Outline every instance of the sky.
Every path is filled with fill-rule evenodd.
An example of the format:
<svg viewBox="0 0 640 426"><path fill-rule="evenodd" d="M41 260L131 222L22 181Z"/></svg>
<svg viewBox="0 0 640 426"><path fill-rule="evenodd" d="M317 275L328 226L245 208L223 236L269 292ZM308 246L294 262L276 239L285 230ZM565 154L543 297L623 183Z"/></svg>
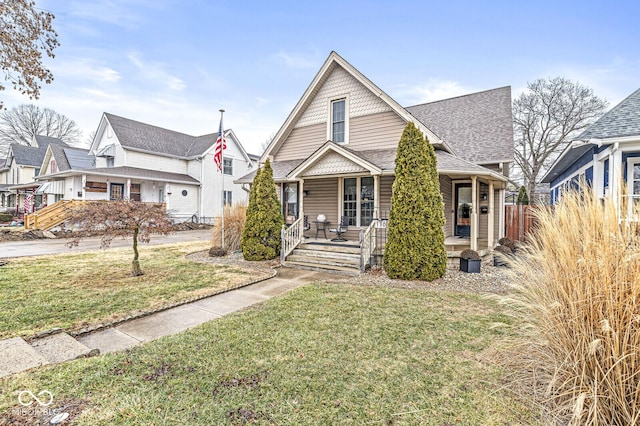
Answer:
<svg viewBox="0 0 640 426"><path fill-rule="evenodd" d="M276 133L331 52L335 51L403 106L408 106L509 85L514 99L526 88L527 83L540 78L565 77L590 87L613 106L640 87L640 1L578 1L402 1L301 0L297 1L189 0L35 0L38 7L52 12L60 46L55 51L55 58L44 60L55 76L52 85L43 85L40 100L30 100L8 87L0 94L7 109L27 102L53 109L75 121L87 140L105 112L196 136L217 132L221 108L225 109L224 128L232 128L248 152L260 154L266 141Z"/></svg>

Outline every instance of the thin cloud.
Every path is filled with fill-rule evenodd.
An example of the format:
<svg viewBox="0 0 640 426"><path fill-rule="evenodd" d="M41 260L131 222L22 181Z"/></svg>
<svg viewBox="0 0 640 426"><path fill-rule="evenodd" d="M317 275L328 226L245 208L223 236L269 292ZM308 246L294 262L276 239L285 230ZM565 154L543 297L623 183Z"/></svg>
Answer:
<svg viewBox="0 0 640 426"><path fill-rule="evenodd" d="M287 53L283 51L279 51L276 55L276 57L282 60L288 67L295 68L316 68L318 65L314 54L314 58L306 57L302 55L296 55Z"/></svg>
<svg viewBox="0 0 640 426"><path fill-rule="evenodd" d="M173 91L180 91L187 87L186 83L181 79L165 71L165 64L158 62L145 62L140 58L138 53L134 52L128 54L127 57L130 61L140 72L140 77L145 81L158 84L167 87Z"/></svg>
<svg viewBox="0 0 640 426"><path fill-rule="evenodd" d="M429 79L424 83L412 86L406 85L400 86L396 91L397 98L404 100L403 104L410 105L425 103L450 98L467 94L477 91L458 82L450 80Z"/></svg>

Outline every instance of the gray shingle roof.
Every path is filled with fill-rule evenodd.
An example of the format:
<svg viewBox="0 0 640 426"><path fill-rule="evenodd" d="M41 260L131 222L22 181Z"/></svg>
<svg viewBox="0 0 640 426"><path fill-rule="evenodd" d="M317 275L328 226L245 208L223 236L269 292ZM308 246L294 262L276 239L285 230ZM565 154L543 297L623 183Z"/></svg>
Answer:
<svg viewBox="0 0 640 426"><path fill-rule="evenodd" d="M640 89L638 89L605 114L577 137L576 140L587 140L593 138L601 139L617 137L633 136L640 135Z"/></svg>
<svg viewBox="0 0 640 426"><path fill-rule="evenodd" d="M58 138L55 138L38 135L36 139L38 147L27 146L15 143L10 146L16 164L36 167L40 167L46 153L46 151L49 145L61 146L68 147L68 145Z"/></svg>
<svg viewBox="0 0 640 426"><path fill-rule="evenodd" d="M89 149L71 148L63 148L65 156L70 167L70 168L75 170L80 169L84 169L88 168L95 167L95 156L89 154Z"/></svg>
<svg viewBox="0 0 640 426"><path fill-rule="evenodd" d="M104 114L111 125L122 146L133 149L180 157L191 157L203 154L207 149L211 147L217 137L217 134L210 134L197 137L151 125L140 122L108 113Z"/></svg>
<svg viewBox="0 0 640 426"><path fill-rule="evenodd" d="M511 101L511 88L508 86L429 103L404 108L444 140L453 150L456 155L465 160L479 164L483 164L513 161L513 131Z"/></svg>
<svg viewBox="0 0 640 426"><path fill-rule="evenodd" d="M123 167L101 168L90 168L84 169L88 174L113 176L135 178L144 178L144 179L195 184L199 184L199 181L187 175L183 174L135 168L134 167L122 166Z"/></svg>
<svg viewBox="0 0 640 426"><path fill-rule="evenodd" d="M52 145L51 147L52 155L56 162L56 165L59 171L63 171L68 170L71 168L69 163L64 152L64 147L57 145Z"/></svg>

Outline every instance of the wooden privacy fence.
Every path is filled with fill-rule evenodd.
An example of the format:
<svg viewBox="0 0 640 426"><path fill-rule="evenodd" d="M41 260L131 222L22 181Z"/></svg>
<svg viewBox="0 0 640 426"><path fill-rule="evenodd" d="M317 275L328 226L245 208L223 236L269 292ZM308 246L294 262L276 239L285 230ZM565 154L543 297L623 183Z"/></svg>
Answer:
<svg viewBox="0 0 640 426"><path fill-rule="evenodd" d="M527 205L505 205L505 236L515 241L525 241L529 233L531 233L536 224L535 210L539 207Z"/></svg>

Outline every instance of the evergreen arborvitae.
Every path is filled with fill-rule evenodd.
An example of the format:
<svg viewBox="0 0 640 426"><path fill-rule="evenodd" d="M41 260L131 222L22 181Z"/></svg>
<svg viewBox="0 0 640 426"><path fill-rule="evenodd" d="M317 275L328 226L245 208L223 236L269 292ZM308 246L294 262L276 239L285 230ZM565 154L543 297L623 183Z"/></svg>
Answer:
<svg viewBox="0 0 640 426"><path fill-rule="evenodd" d="M529 200L527 192L525 186L521 186L519 190L517 201L517 204L529 205Z"/></svg>
<svg viewBox="0 0 640 426"><path fill-rule="evenodd" d="M392 204L388 226L388 234L383 261L385 271L389 277L408 280L417 279L432 281L443 276L446 270L446 254L443 228L445 221L434 149L414 124L410 122L405 128L398 146L392 195Z"/></svg>
<svg viewBox="0 0 640 426"><path fill-rule="evenodd" d="M284 222L273 179L273 172L268 159L263 168L259 169L254 179L249 198L246 222L242 234L241 246L244 258L248 260L263 260L272 259L279 255L281 244L281 229Z"/></svg>

